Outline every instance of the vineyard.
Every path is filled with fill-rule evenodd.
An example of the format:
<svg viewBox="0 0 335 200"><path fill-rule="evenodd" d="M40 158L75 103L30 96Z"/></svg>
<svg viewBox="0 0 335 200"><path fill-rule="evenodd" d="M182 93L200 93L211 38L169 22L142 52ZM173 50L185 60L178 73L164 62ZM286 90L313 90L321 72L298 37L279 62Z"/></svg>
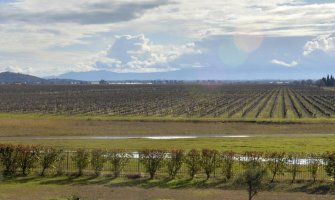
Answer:
<svg viewBox="0 0 335 200"><path fill-rule="evenodd" d="M0 113L18 113L69 114L98 115L123 116L143 116L166 117L193 117L202 118L265 119L272 118L281 119L304 118L333 118L335 115L335 92L323 90L316 87L299 86L289 85L106 85L108 86L96 85L51 86L43 85L28 86L12 85L0 86Z"/></svg>

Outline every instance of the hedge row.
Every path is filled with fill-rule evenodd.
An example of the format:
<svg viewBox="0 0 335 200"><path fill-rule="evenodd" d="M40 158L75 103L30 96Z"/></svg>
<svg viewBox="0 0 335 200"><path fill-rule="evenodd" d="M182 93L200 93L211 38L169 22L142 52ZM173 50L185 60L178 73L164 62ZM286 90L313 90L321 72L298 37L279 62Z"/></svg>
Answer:
<svg viewBox="0 0 335 200"><path fill-rule="evenodd" d="M166 151L157 149L148 149L137 152L139 161L144 167L152 180L155 176L157 171L164 167L170 178L174 179L184 165L187 169L188 174L192 179L201 172L205 173L207 179L211 178L214 172L219 169L225 179L230 180L236 173L234 166L237 163L241 164L244 170L258 168L266 169L271 176L271 183L280 175L287 171L291 174L292 182L294 182L301 166L306 166L310 176L315 182L320 169L325 170L326 174L332 178L335 185L335 152L328 152L321 154L288 153L282 152L258 152L250 151L241 153L237 153L232 151L224 151L220 152L216 150L206 149L199 150L193 149L189 151L179 150ZM66 158L65 151L57 148L40 146L29 146L5 144L0 144L0 162L2 170L2 174L9 177L17 175L27 175L34 169L40 169L40 175L44 176L47 170L61 165ZM72 152L70 158L74 164L77 170L77 175L82 175L84 170L90 165L96 176L99 176L104 169L105 164L109 163L114 176L118 177L130 161L134 157L135 153L129 153L123 150L109 150L95 149L93 150L81 149Z"/></svg>

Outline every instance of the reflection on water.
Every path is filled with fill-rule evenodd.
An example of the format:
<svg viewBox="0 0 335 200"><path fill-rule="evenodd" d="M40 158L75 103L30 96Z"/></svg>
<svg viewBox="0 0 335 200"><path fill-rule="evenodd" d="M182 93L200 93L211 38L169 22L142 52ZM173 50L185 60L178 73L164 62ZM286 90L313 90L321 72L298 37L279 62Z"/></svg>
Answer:
<svg viewBox="0 0 335 200"><path fill-rule="evenodd" d="M141 139L162 140L167 140L186 139L207 138L247 138L251 136L245 135L211 135L198 135L196 136L26 136L18 137L20 136L8 137L0 137L0 141L3 140L108 140L127 139Z"/></svg>

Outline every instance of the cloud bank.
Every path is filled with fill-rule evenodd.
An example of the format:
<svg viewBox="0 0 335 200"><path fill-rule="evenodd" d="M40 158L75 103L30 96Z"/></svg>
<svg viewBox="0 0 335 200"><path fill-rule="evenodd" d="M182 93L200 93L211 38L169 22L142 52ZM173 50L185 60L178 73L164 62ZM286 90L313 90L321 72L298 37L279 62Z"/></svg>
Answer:
<svg viewBox="0 0 335 200"><path fill-rule="evenodd" d="M133 36L129 35L125 35L121 36L117 36L113 44L105 51L101 52L99 57L95 64L96 69L101 70L107 70L117 72L157 72L172 71L180 69L175 67L179 64L173 63L178 57L188 52L192 52L193 48L192 44L176 46L172 45L157 45L155 44L143 35L137 35Z"/></svg>
<svg viewBox="0 0 335 200"><path fill-rule="evenodd" d="M135 1L105 0L90 0L92 1L84 0L78 1L70 0L63 2L43 0L22 0L24 1L14 2L0 7L0 23L15 23L15 22L40 24L51 23L75 23L84 25L87 24L104 24L128 21L138 18L147 11L169 3L169 0L155 0L145 1L141 0L134 2Z"/></svg>

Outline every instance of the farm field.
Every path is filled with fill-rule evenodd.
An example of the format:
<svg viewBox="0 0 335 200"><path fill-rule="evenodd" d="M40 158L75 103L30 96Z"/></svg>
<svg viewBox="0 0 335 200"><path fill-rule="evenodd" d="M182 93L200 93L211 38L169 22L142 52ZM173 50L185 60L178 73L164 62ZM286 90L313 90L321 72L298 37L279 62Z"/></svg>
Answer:
<svg viewBox="0 0 335 200"><path fill-rule="evenodd" d="M312 87L284 85L143 85L128 86L122 85L98 86L22 86L12 85L10 86L0 86L0 144L53 146L66 151L81 149L122 149L129 152L134 152L146 149L158 149L162 150L181 149L188 151L192 149L215 149L219 151L244 152L248 151L267 152L289 152L322 153L335 150L335 92ZM214 178L207 181L197 180L191 184L183 179L171 181L160 178L153 180L142 179L134 180L124 178L118 179L103 176L97 177L88 176L76 177L68 176L40 177L35 174L24 177L14 177L0 180L0 199L44 199L66 199L71 195L79 195L85 199L144 199L223 199L244 199L247 195L243 188L227 185ZM329 182L311 184L305 179L295 185L286 184L285 180L263 190L257 199L324 199L334 199L333 192L329 195L316 195L325 187L329 187ZM26 196L26 187L30 192ZM133 191L138 192L134 197Z"/></svg>
<svg viewBox="0 0 335 200"><path fill-rule="evenodd" d="M256 150L293 151L323 151L334 150L335 130L334 106L335 93L314 87L308 87L285 85L136 85L132 86L124 85L94 86L47 86L43 85L29 86L8 85L1 86L0 103L0 134L3 143L42 144L67 148L94 148L98 147L136 149L164 147L165 149L176 148L207 148L224 149L238 151ZM85 139L75 138L81 136L118 136L135 137L158 136L195 136L200 138L166 140L130 139L108 140ZM75 137L71 139L59 138L44 140L35 140L33 136ZM245 138L212 138L216 136L242 136L249 136Z"/></svg>
<svg viewBox="0 0 335 200"><path fill-rule="evenodd" d="M335 114L335 94L333 91L325 90L314 87L287 85L242 85L238 84L234 85L125 85L93 86L89 85L83 86L78 85L70 86L48 86L44 85L28 86L20 86L12 85L0 86L0 113L33 113L67 115L86 115L97 116L102 115L122 117L182 118L190 118L213 119L211 118L242 120L250 120L255 119L264 120L275 119L273 120L316 119L325 119L334 118Z"/></svg>

